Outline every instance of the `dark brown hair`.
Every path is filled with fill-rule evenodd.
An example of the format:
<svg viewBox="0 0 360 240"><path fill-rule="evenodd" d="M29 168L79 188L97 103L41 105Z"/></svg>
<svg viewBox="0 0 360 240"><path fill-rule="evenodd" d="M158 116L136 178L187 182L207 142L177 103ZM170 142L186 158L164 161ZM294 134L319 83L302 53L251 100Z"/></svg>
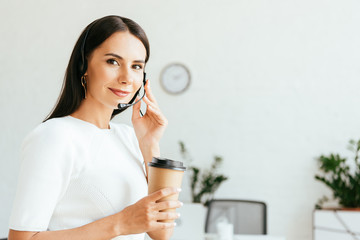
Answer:
<svg viewBox="0 0 360 240"><path fill-rule="evenodd" d="M69 115L78 109L82 100L84 97L84 90L81 84L81 76L87 71L87 59L93 51L115 32L124 32L128 31L142 42L146 50L146 55L145 62L147 62L149 58L150 52L149 42L144 31L137 23L130 19L114 15L110 15L96 20L91 23L84 29L76 43L73 50L67 67L61 92L57 102L53 110L44 121L44 122L52 118L61 117ZM122 110L115 109L112 114L112 118L116 115L125 110L126 108L120 109ZM131 103L135 100L136 94L130 102Z"/></svg>

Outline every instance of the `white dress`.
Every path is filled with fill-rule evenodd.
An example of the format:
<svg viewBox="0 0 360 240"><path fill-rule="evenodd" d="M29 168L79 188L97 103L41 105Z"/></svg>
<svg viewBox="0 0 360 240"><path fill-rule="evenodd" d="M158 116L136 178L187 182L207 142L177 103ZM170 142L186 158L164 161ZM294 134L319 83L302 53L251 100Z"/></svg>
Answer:
<svg viewBox="0 0 360 240"><path fill-rule="evenodd" d="M47 231L68 229L78 227L118 212L141 199L147 195L147 184L143 164L143 158L133 129L125 124L110 123L110 129L101 129L90 123L72 117L68 116L49 120L35 128L25 139L22 148L21 160L22 160L17 190L9 225L10 229L22 231ZM119 237L115 239L144 239L144 234L137 234Z"/></svg>

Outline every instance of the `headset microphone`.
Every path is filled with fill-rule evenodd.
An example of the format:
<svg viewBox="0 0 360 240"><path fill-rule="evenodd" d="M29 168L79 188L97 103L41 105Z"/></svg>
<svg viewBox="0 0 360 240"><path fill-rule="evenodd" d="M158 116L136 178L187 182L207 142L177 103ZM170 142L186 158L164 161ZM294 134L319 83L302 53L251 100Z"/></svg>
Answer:
<svg viewBox="0 0 360 240"><path fill-rule="evenodd" d="M140 98L140 99L133 103L119 103L118 105L118 109L121 110L125 108L130 107L136 104L142 100L146 93L145 94L145 89L144 90L143 94ZM146 81L146 74L144 71L143 78L143 83L142 83L144 86L145 87ZM135 94L136 97L139 93L141 89L141 86L138 91Z"/></svg>

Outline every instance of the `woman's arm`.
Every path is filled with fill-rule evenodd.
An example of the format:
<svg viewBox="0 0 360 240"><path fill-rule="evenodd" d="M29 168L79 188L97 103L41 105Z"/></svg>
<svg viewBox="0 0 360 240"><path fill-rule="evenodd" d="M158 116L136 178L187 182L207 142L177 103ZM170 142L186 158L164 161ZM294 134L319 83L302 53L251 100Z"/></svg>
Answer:
<svg viewBox="0 0 360 240"><path fill-rule="evenodd" d="M77 240L108 240L120 235L125 235L156 231L173 228L174 223L170 223L158 222L158 220L173 220L179 217L176 212L160 212L161 210L171 208L177 208L181 206L180 201L172 201L156 202L160 199L170 195L178 193L178 189L172 188L164 188L140 200L136 203L129 206L120 212L98 220L83 226L76 228L64 230L36 232L28 231L18 231L10 229L8 239L11 240L62 240L66 239ZM155 240L166 239L159 236L155 236Z"/></svg>
<svg viewBox="0 0 360 240"><path fill-rule="evenodd" d="M147 163L151 162L153 157L160 157L160 152L159 143L162 136L168 124L168 121L162 113L156 100L151 90L150 86L150 82L148 79L145 86L146 95L143 99L147 106L145 115L141 117L139 114L141 103L140 102L134 105L133 108L132 121L134 128L145 163L146 171L148 174L148 168Z"/></svg>
<svg viewBox="0 0 360 240"><path fill-rule="evenodd" d="M151 90L150 85L150 81L148 80L145 86L146 95L143 99L147 106L146 113L142 118L139 114L141 104L140 103L133 105L133 111L132 120L134 128L145 163L146 173L148 173L148 163L151 162L153 157L160 157L160 150L159 143L162 136L168 124L168 121L162 113L156 100ZM158 240L169 240L173 232L173 227L165 229L157 230L147 232L149 236L153 239Z"/></svg>
<svg viewBox="0 0 360 240"><path fill-rule="evenodd" d="M23 231L18 231L10 229L8 239L11 240L34 240L49 239L53 240L62 239L76 239L80 240L84 239L100 239L109 240L117 235L118 231L115 224L118 220L116 215L112 215L80 227L66 230L52 231L37 232Z"/></svg>

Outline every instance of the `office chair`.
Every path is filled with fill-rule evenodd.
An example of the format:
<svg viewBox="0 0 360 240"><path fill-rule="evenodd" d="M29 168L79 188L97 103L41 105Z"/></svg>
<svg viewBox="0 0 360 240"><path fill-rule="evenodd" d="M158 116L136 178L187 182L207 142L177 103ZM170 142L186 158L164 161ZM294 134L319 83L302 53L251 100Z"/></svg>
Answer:
<svg viewBox="0 0 360 240"><path fill-rule="evenodd" d="M241 200L214 199L209 202L208 207L205 226L205 233L217 233L216 226L218 220L225 217L228 221L228 222L233 224L234 228L234 234L254 234L265 235L267 232L267 226L266 205L264 202Z"/></svg>

